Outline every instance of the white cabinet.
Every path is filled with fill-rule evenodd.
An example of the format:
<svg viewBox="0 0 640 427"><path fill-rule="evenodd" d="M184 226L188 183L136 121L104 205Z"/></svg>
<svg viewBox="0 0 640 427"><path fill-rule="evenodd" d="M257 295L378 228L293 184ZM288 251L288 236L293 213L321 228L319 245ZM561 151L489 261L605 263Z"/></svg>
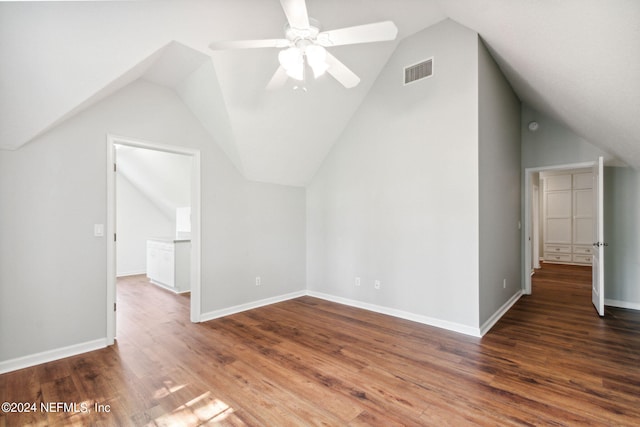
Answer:
<svg viewBox="0 0 640 427"><path fill-rule="evenodd" d="M191 244L189 240L184 240L162 239L147 239L147 276L150 280L153 283L177 292L186 292L190 290L190 252Z"/></svg>
<svg viewBox="0 0 640 427"><path fill-rule="evenodd" d="M573 171L559 174L544 176L544 260L547 262L564 263L591 264L592 260L593 224L592 213L593 200L592 183L592 173L587 171Z"/></svg>

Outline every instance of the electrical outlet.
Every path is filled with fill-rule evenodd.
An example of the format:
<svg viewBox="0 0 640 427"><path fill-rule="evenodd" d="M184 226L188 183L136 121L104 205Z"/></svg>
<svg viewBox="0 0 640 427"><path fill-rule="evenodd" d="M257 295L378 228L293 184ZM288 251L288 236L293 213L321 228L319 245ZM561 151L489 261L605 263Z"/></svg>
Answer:
<svg viewBox="0 0 640 427"><path fill-rule="evenodd" d="M255 285L257 286L261 286L261 277L259 276L258 275L255 279Z"/></svg>
<svg viewBox="0 0 640 427"><path fill-rule="evenodd" d="M355 286L359 286L361 285L361 281L360 277L355 277Z"/></svg>
<svg viewBox="0 0 640 427"><path fill-rule="evenodd" d="M506 289L506 279L507 278L503 279L503 289Z"/></svg>
<svg viewBox="0 0 640 427"><path fill-rule="evenodd" d="M376 289L380 289L381 284L380 280L375 280L374 283L374 288Z"/></svg>

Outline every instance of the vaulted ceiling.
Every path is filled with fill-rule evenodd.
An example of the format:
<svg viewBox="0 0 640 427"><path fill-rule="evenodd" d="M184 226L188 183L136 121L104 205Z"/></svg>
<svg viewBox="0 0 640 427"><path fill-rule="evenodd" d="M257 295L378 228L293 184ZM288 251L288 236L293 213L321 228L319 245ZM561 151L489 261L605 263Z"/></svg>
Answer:
<svg viewBox="0 0 640 427"><path fill-rule="evenodd" d="M590 142L638 169L640 164L640 2L633 0L566 0L559 2L534 0L306 0L309 13L325 30L392 19L399 29L397 41L336 47L330 51L361 77L360 85L347 90L329 76L308 83L306 92L292 91L292 83L278 90L264 90L278 65L276 51L268 49L213 52L207 48L211 41L282 37L286 18L278 0L143 1L139 2L0 2L0 149L17 149L87 107L141 77L175 91L247 179L292 185L306 185L356 111L400 40L449 17L479 33L522 101L560 122Z"/></svg>

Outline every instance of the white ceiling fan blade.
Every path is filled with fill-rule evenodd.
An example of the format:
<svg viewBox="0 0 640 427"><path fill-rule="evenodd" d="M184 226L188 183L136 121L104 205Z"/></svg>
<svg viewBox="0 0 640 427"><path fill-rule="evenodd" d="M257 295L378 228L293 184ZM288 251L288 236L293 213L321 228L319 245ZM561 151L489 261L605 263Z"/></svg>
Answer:
<svg viewBox="0 0 640 427"><path fill-rule="evenodd" d="M331 75L346 88L352 88L358 85L361 79L340 61L328 52L326 52L326 61L329 66L327 72Z"/></svg>
<svg viewBox="0 0 640 427"><path fill-rule="evenodd" d="M280 65L269 82L266 87L267 90L274 90L279 88L283 86L286 82L288 77L286 70Z"/></svg>
<svg viewBox="0 0 640 427"><path fill-rule="evenodd" d="M384 21L376 23L362 25L327 31L320 33L317 38L317 42L325 47L332 46L373 42L393 40L396 38L398 30L393 21Z"/></svg>
<svg viewBox="0 0 640 427"><path fill-rule="evenodd" d="M284 11L290 26L290 27L300 29L306 29L310 27L309 20L305 0L280 0L280 2Z"/></svg>
<svg viewBox="0 0 640 427"><path fill-rule="evenodd" d="M239 49L252 48L281 48L288 47L290 43L287 39L263 39L261 40L245 40L212 42L209 46L210 49L215 50Z"/></svg>

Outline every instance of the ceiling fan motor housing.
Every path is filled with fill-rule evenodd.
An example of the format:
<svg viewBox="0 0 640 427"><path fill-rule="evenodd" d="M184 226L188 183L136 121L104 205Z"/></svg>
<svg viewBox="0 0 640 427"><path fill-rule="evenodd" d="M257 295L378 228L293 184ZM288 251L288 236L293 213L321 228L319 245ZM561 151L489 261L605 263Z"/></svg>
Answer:
<svg viewBox="0 0 640 427"><path fill-rule="evenodd" d="M292 27L287 23L285 26L285 35L287 39L291 41L292 46L297 46L297 43L303 40L311 41L311 42L315 41L317 37L320 32L320 25L318 21L312 18L309 18L309 23L310 23L308 28L298 28Z"/></svg>

